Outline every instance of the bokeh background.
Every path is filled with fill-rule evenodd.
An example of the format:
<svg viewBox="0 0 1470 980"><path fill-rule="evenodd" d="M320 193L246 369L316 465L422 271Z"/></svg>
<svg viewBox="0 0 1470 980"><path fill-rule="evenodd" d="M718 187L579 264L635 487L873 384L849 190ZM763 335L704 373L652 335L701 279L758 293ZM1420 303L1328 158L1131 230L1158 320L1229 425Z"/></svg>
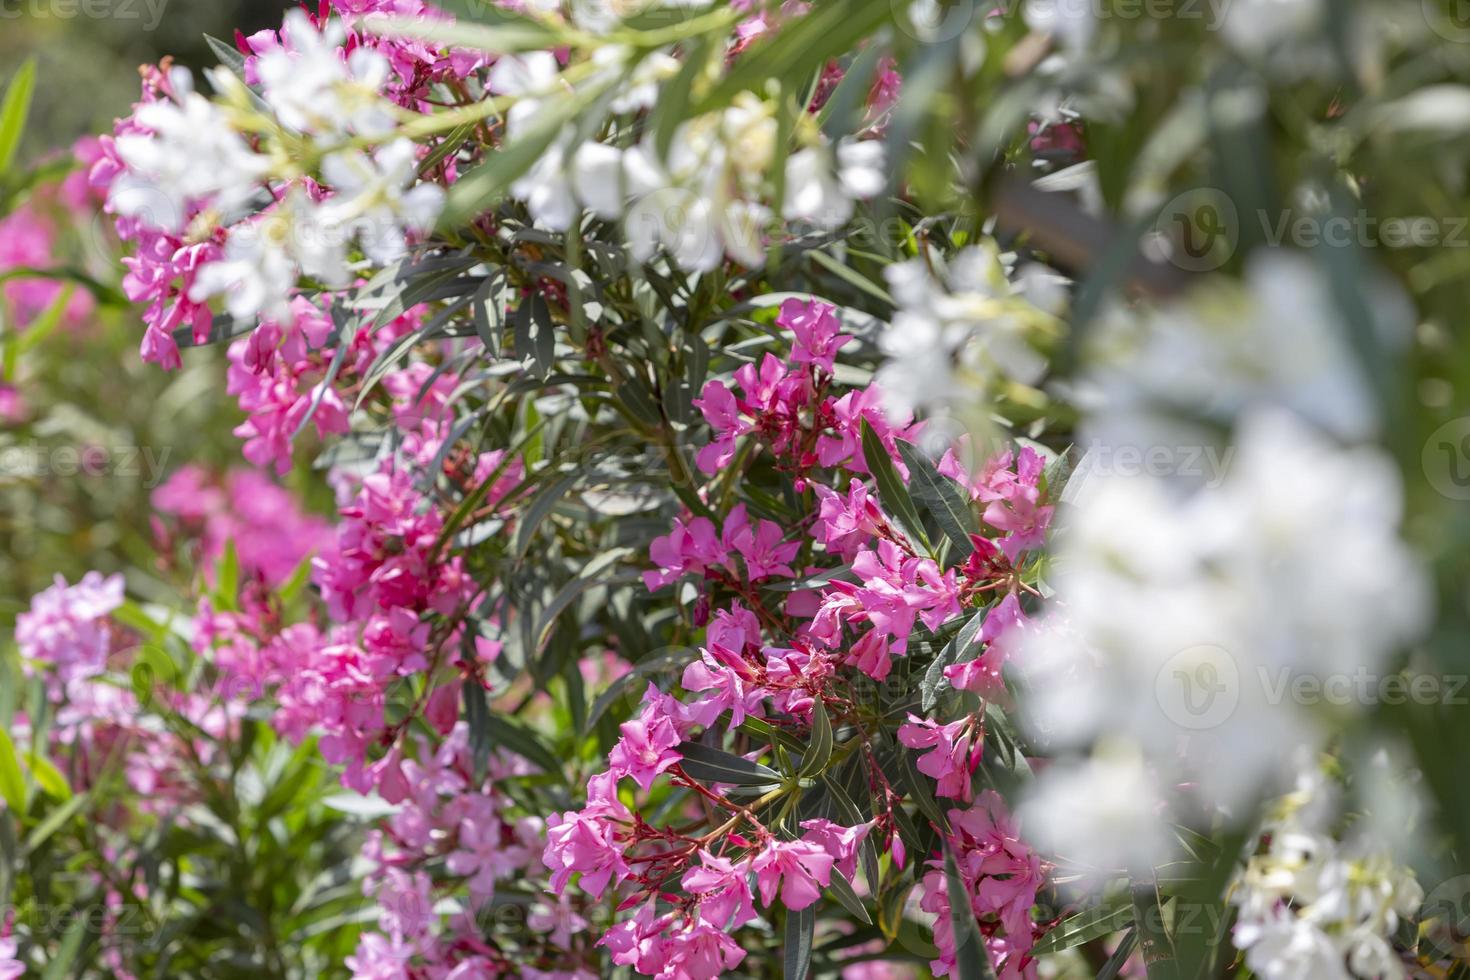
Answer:
<svg viewBox="0 0 1470 980"><path fill-rule="evenodd" d="M204 41L205 33L229 40L237 26L246 33L279 25L283 11L295 5L281 0L0 0L0 74L7 78L26 57L34 57L38 66L38 85L22 158L31 158L67 144L86 133L102 131L134 101L137 94L138 66L170 55L180 63L196 69L215 64Z"/></svg>

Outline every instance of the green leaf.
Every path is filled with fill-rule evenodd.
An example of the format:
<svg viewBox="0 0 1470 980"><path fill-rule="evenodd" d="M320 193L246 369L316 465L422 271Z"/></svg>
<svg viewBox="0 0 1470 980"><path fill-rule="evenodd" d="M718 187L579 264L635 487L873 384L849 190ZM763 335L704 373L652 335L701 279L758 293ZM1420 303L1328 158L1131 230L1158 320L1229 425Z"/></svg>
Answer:
<svg viewBox="0 0 1470 980"><path fill-rule="evenodd" d="M72 910L80 913L68 928L56 953L47 963L41 980L63 980L80 975L80 971L74 969L79 954L93 919L92 910Z"/></svg>
<svg viewBox="0 0 1470 980"><path fill-rule="evenodd" d="M785 925L785 938L783 955L784 977L788 980L805 980L809 976L816 916L816 903L798 911L787 909Z"/></svg>
<svg viewBox="0 0 1470 980"><path fill-rule="evenodd" d="M483 780L493 748L493 740L486 720L490 714L485 689L476 683L465 683L463 687L463 697L465 712L465 719L469 728L469 740L473 770L477 780Z"/></svg>
<svg viewBox="0 0 1470 980"><path fill-rule="evenodd" d="M781 784L782 776L769 767L717 749L711 748L695 742L684 741L676 749L683 757L681 765L686 774L693 778L704 782L737 785L762 785Z"/></svg>
<svg viewBox="0 0 1470 980"><path fill-rule="evenodd" d="M848 878L840 871L834 868L832 872L829 890L850 913L864 924L872 924L872 919L864 904L857 894Z"/></svg>
<svg viewBox="0 0 1470 980"><path fill-rule="evenodd" d="M781 31L769 34L740 56L734 67L700 104L699 113L721 108L743 91L762 92L770 79L787 79L817 71L831 58L855 49L860 41L891 21L896 6L865 0L831 0L812 8L811 12L784 25Z"/></svg>
<svg viewBox="0 0 1470 980"><path fill-rule="evenodd" d="M26 757L26 765L40 788L55 800L66 801L72 797L72 790L64 774L45 756L35 752L34 750Z"/></svg>
<svg viewBox="0 0 1470 980"><path fill-rule="evenodd" d="M1111 903L1088 908L1063 920L1036 943L1032 953L1037 955L1064 951L1102 937L1110 935L1128 926L1133 922L1134 910L1130 904Z"/></svg>
<svg viewBox="0 0 1470 980"><path fill-rule="evenodd" d="M928 549L928 542L919 516L913 502L881 440L868 421L864 419L862 423L862 445L864 459L877 485L880 500L887 511L897 522L913 543Z"/></svg>
<svg viewBox="0 0 1470 980"><path fill-rule="evenodd" d="M539 160L568 123L597 98L612 80L582 85L575 96L562 96L542 101L533 123L490 155L486 162L463 176L450 190L441 221L442 225L452 227L465 223L492 207L511 184Z"/></svg>
<svg viewBox="0 0 1470 980"><path fill-rule="evenodd" d="M630 671L614 680L594 701L584 725L584 733L597 723L613 702L626 693L633 684L649 675L663 671L681 668L689 663L697 654L689 648L679 648L673 651L641 661Z"/></svg>
<svg viewBox="0 0 1470 980"><path fill-rule="evenodd" d="M945 668L961 661L981 631L989 610L980 610L973 614L960 631L936 656L926 671L920 685L921 707L926 712L932 709L941 694L950 687L943 673Z"/></svg>
<svg viewBox="0 0 1470 980"><path fill-rule="evenodd" d="M994 977L973 910L967 888L957 868L952 852L946 847L945 857L946 878L956 952L957 976L977 980Z"/></svg>
<svg viewBox="0 0 1470 980"><path fill-rule="evenodd" d="M520 755L550 774L561 773L563 763L546 745L541 736L503 715L490 710L481 718L481 723L492 744ZM466 685L467 690L476 685Z"/></svg>
<svg viewBox="0 0 1470 980"><path fill-rule="evenodd" d="M812 778L822 772L831 756L833 747L833 731L825 706L818 700L813 703L810 742L802 757L802 762L798 774L801 778Z"/></svg>
<svg viewBox="0 0 1470 980"><path fill-rule="evenodd" d="M0 798L3 798L9 808L18 818L23 816L27 809L26 802L26 782L14 745L7 732L0 728Z"/></svg>
<svg viewBox="0 0 1470 980"><path fill-rule="evenodd" d="M14 162L27 120L34 89L36 68L34 59L28 59L13 76L0 103L0 175L8 175Z"/></svg>
<svg viewBox="0 0 1470 980"><path fill-rule="evenodd" d="M89 798L89 794L74 795L63 804L52 811L35 827L25 840L24 849L26 854L33 853L52 836L69 822L84 806Z"/></svg>
<svg viewBox="0 0 1470 980"><path fill-rule="evenodd" d="M525 513L521 516L515 542L514 553L517 558L524 557L540 525L565 495L582 477L582 472L574 471L563 476L554 483L539 492Z"/></svg>
<svg viewBox="0 0 1470 980"><path fill-rule="evenodd" d="M376 14L365 19L365 26L374 33L414 39L454 47L503 54L529 50L543 50L563 45L568 42L565 33L553 30L548 22L537 21L525 16L517 16L493 25Z"/></svg>
<svg viewBox="0 0 1470 980"><path fill-rule="evenodd" d="M910 475L909 486L914 499L931 516L954 545L954 553L961 562L974 551L969 535L979 529L968 497L956 482L940 474L932 460L917 447L907 442L899 441L897 446Z"/></svg>
<svg viewBox="0 0 1470 980"><path fill-rule="evenodd" d="M1114 980L1119 974L1131 956L1137 944L1138 936L1136 928L1130 928L1106 963L1097 975L1096 980Z"/></svg>

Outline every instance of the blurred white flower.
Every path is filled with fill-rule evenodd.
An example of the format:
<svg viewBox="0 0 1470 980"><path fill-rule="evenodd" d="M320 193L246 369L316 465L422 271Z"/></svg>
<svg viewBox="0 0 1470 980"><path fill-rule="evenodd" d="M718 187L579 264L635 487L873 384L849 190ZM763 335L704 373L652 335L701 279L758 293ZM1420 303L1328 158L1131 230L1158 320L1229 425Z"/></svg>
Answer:
<svg viewBox="0 0 1470 980"><path fill-rule="evenodd" d="M1020 809L1021 820L1029 839L1054 859L1060 861L1066 874L1080 874L1089 885L1114 873L1152 866L1166 858L1174 848L1173 837L1157 813L1161 803L1158 787L1136 753L1121 750L1115 744L1084 760L1058 762L1041 771Z"/></svg>
<svg viewBox="0 0 1470 980"><path fill-rule="evenodd" d="M1207 287L1145 315L1118 310L1098 323L1088 342L1088 382L1096 426L1109 426L1110 415L1143 409L1227 421L1249 405L1279 404L1343 439L1372 437L1378 426L1372 390L1347 338L1344 323L1324 277L1308 256L1286 253L1252 258L1247 265L1243 289L1230 283ZM1401 297L1386 282L1366 282L1370 311L1386 346L1406 338L1411 321Z"/></svg>
<svg viewBox="0 0 1470 980"><path fill-rule="evenodd" d="M252 151L215 105L194 90L189 71L176 67L168 76L174 99L140 104L133 116L138 124L152 131L152 135L124 134L116 140L117 153L128 169L110 188L109 208L118 214L137 218L149 226L176 233L183 229L192 205L206 205L227 215L253 199L268 168L268 159Z"/></svg>
<svg viewBox="0 0 1470 980"><path fill-rule="evenodd" d="M286 14L281 45L259 56L256 68L263 98L284 125L305 133L325 136L382 134L390 131L395 123L381 92L391 73L386 57L371 48L358 46L349 54L343 53L346 32L340 20L332 19L319 32L304 11L294 9Z"/></svg>
<svg viewBox="0 0 1470 980"><path fill-rule="evenodd" d="M1254 973L1264 978L1368 977L1393 980L1405 977L1404 967L1389 940L1404 919L1416 913L1425 895L1410 871L1398 865L1371 839L1360 836L1353 845L1343 845L1325 831L1335 816L1329 784L1315 765L1299 777L1296 790L1274 804L1261 832L1265 850L1251 857L1234 885L1231 901L1240 909L1232 942L1246 952L1246 962Z"/></svg>
<svg viewBox="0 0 1470 980"><path fill-rule="evenodd" d="M189 294L191 301L200 302L213 295L224 294L226 311L237 320L247 321L259 316L283 322L291 321L290 302L300 271L291 251L293 223L289 212L280 208L230 229L221 259L199 268Z"/></svg>
<svg viewBox="0 0 1470 980"><path fill-rule="evenodd" d="M1297 676L1378 675L1398 647L1416 637L1428 615L1424 572L1397 535L1401 504L1397 473L1388 459L1371 449L1340 449L1284 412L1265 410L1245 417L1237 429L1238 450L1219 487L1195 489L1150 473L1094 475L1060 521L1052 584L1066 628L1046 618L1026 636L1026 653L1017 658L1028 688L1025 708L1028 725L1038 736L1064 747L1111 734L1133 739L1161 774L1197 783L1205 802L1245 818L1257 794L1278 781L1293 760L1283 746L1317 746L1327 737L1322 704L1296 704L1289 681ZM1332 706L1350 717L1357 705Z"/></svg>
<svg viewBox="0 0 1470 980"><path fill-rule="evenodd" d="M439 185L417 182L417 147L408 139L398 139L378 148L371 156L358 151L344 151L328 155L322 163L323 178L336 194L322 206L325 222L354 230L364 252L377 264L385 265L402 258L406 251L406 234L425 232L432 227L443 206L445 193Z"/></svg>
<svg viewBox="0 0 1470 980"><path fill-rule="evenodd" d="M875 377L886 407L897 416L923 408L940 408L957 399L975 397L976 388L983 390L1002 377L1030 384L1039 378L1046 361L1030 342L1033 331L1051 318L1029 302L1009 277L1012 255L1000 253L993 241L961 249L947 265L934 254L890 265L885 271L898 311L878 343L887 359Z"/></svg>

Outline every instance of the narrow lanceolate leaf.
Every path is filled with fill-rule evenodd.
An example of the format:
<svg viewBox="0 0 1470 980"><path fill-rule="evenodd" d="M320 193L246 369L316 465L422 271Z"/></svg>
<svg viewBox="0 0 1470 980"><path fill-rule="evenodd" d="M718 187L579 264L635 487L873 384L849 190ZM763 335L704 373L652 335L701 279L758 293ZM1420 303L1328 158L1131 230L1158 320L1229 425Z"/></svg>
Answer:
<svg viewBox="0 0 1470 980"><path fill-rule="evenodd" d="M782 781L780 774L766 766L720 750L711 748L698 743L686 741L677 746L677 750L683 758L681 764L683 769L690 777L704 782L737 785L755 785L778 784Z"/></svg>
<svg viewBox="0 0 1470 980"><path fill-rule="evenodd" d="M835 868L831 874L830 891L846 909L860 921L865 924L872 924L872 919L863 902L858 896L848 878Z"/></svg>
<svg viewBox="0 0 1470 980"><path fill-rule="evenodd" d="M928 543L921 519L911 497L880 438L865 419L862 424L862 446L864 460L875 481L883 507L898 523L901 529L915 545L928 549Z"/></svg>
<svg viewBox="0 0 1470 980"><path fill-rule="evenodd" d="M26 789L24 776L12 742L8 734L0 728L0 798L3 798L11 812L22 816L26 810Z"/></svg>
<svg viewBox="0 0 1470 980"><path fill-rule="evenodd" d="M989 610L983 610L973 614L960 631L941 651L932 661L920 684L922 710L926 712L932 709L938 698L951 687L943 672L946 668L962 661L980 633Z"/></svg>
<svg viewBox="0 0 1470 980"><path fill-rule="evenodd" d="M812 711L812 726L809 745L803 756L799 773L800 777L812 777L822 772L831 756L833 745L833 732L829 718L824 706L820 701L815 701Z"/></svg>
<svg viewBox="0 0 1470 980"><path fill-rule="evenodd" d="M961 563L974 550L969 535L979 529L967 496L956 482L940 474L932 460L916 446L900 440L898 449L910 473L909 489L918 506L931 515L954 547L953 553Z"/></svg>
<svg viewBox="0 0 1470 980"><path fill-rule="evenodd" d="M514 752L549 773L560 773L563 763L546 745L540 736L518 723L492 710L487 712L480 720L492 745ZM466 685L467 689L475 685Z"/></svg>
<svg viewBox="0 0 1470 980"><path fill-rule="evenodd" d="M1134 910L1131 905L1106 904L1084 910L1067 918L1038 940L1033 950L1035 954L1060 952L1111 934L1129 926L1133 922Z"/></svg>
<svg viewBox="0 0 1470 980"><path fill-rule="evenodd" d="M994 976L972 908L967 888L958 870L952 853L946 848L945 861L948 896L950 904L955 946L958 977L992 980Z"/></svg>
<svg viewBox="0 0 1470 980"><path fill-rule="evenodd" d="M35 81L35 62L28 59L14 75L0 103L0 176L6 175L14 162L29 112Z"/></svg>
<svg viewBox="0 0 1470 980"><path fill-rule="evenodd" d="M799 911L788 910L786 917L784 955L784 977L788 980L805 980L809 974L816 914L816 904Z"/></svg>
<svg viewBox="0 0 1470 980"><path fill-rule="evenodd" d="M457 22L452 20L430 20L414 17L373 14L365 18L365 26L374 33L433 42L458 48L471 49L500 54L529 50L543 50L567 43L563 33L552 29L547 23L524 17L517 17L494 25Z"/></svg>

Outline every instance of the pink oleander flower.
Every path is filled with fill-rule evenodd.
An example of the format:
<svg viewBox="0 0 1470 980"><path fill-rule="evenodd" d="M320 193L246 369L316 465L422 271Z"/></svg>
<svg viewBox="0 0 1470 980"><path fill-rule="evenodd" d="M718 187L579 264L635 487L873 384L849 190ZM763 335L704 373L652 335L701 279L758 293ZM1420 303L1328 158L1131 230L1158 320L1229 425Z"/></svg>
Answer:
<svg viewBox="0 0 1470 980"><path fill-rule="evenodd" d="M12 937L0 938L0 980L17 980L24 975L26 969L25 964L17 959L18 945Z"/></svg>
<svg viewBox="0 0 1470 980"><path fill-rule="evenodd" d="M782 904L790 910L801 910L815 903L820 897L822 889L829 885L834 859L821 845L806 840L786 841L771 839L752 861L751 866L756 875L763 904L770 905L779 890Z"/></svg>
<svg viewBox="0 0 1470 980"><path fill-rule="evenodd" d="M407 980L411 976L410 965L416 951L413 945L404 941L403 937L373 932L363 932L355 953L343 962L351 970L354 980Z"/></svg>
<svg viewBox="0 0 1470 980"><path fill-rule="evenodd" d="M738 504L727 517L723 528L722 543L726 549L738 552L745 561L748 580L754 582L776 575L794 577L796 573L789 564L800 550L800 541L783 541L784 535L780 525L762 518L754 525L750 522L744 504Z"/></svg>
<svg viewBox="0 0 1470 980"><path fill-rule="evenodd" d="M811 363L830 373L834 368L834 359L837 351L852 338L840 333L841 326L833 306L816 300L802 301L791 297L782 303L776 321L778 325L790 330L796 335L791 357L793 363Z"/></svg>
<svg viewBox="0 0 1470 980"><path fill-rule="evenodd" d="M998 928L986 930L986 947L1000 977L1017 980L1034 978L1036 969L1029 953L1042 930L1032 922L1031 911L1045 879L1040 859L1021 838L1003 802L994 790L986 790L967 811L953 810L948 813L952 831L948 841L976 918L997 924ZM937 915L934 927L935 943L942 955L930 964L935 976L950 976L955 967L955 945L944 862L935 859L924 879L925 894L920 908Z"/></svg>
<svg viewBox="0 0 1470 980"><path fill-rule="evenodd" d="M691 923L688 929L673 936L665 949L668 958L657 976L669 980L713 980L725 976L742 962L747 953L724 930L700 920Z"/></svg>
<svg viewBox="0 0 1470 980"><path fill-rule="evenodd" d="M678 517L670 534L654 540L650 548L650 558L659 570L643 572L645 586L651 591L658 589L689 573L703 573L707 568L728 562L728 546L722 544L711 521L703 517L695 517L686 522Z"/></svg>
<svg viewBox="0 0 1470 980"><path fill-rule="evenodd" d="M588 804L581 810L551 815L546 824L546 843L542 858L543 864L552 872L551 887L560 896L574 873L580 874L579 887L594 898L600 898L608 883L615 878L620 881L630 873L623 856L628 842L620 839L617 832L617 821L631 821L631 814L616 797L616 776L609 772L593 777L589 782Z"/></svg>
<svg viewBox="0 0 1470 980"><path fill-rule="evenodd" d="M459 849L450 853L446 862L447 869L453 874L469 878L468 886L471 898L482 904L493 898L497 881L512 876L524 867L528 856L524 850L515 844L507 845L503 840L498 821L493 822L482 818L462 821L459 827Z"/></svg>
<svg viewBox="0 0 1470 980"><path fill-rule="evenodd" d="M807 832L802 838L821 847L834 858L836 869L851 881L856 873L859 851L872 828L872 822L850 827L841 826L823 818L815 818L801 822L800 827Z"/></svg>
<svg viewBox="0 0 1470 980"><path fill-rule="evenodd" d="M52 225L28 205L22 205L0 220L0 272L28 269L42 270L55 265L55 235ZM0 292L9 307L11 328L22 331L56 302L67 286L58 279L18 276L4 282ZM93 310L92 294L74 287L62 311L63 322L74 326Z"/></svg>
<svg viewBox="0 0 1470 980"><path fill-rule="evenodd" d="M865 389L847 392L839 398L828 400L822 407L822 413L832 433L822 435L817 441L817 456L819 464L829 467L841 465L856 473L865 475L871 472L864 456L861 439L862 424L865 420L872 428L889 455L900 475L907 479L907 469L897 450L897 440L909 440L917 431L910 418L906 417L890 421L881 404L881 393L874 385Z"/></svg>
<svg viewBox="0 0 1470 980"><path fill-rule="evenodd" d="M242 572L249 576L259 575L268 586L278 586L287 580L306 557L329 546L333 536L328 522L302 511L296 497L261 473L251 470L233 471L225 478L223 488L196 465L184 466L153 492L151 501L159 512L176 515L201 534L204 559L211 564L223 554L227 543L232 543Z"/></svg>
<svg viewBox="0 0 1470 980"><path fill-rule="evenodd" d="M845 498L825 486L818 485L814 487L819 503L819 511L813 530L814 538L825 545L829 552L839 555L849 564L877 532L884 515L862 481L850 479L848 494Z"/></svg>
<svg viewBox="0 0 1470 980"><path fill-rule="evenodd" d="M611 769L618 777L627 776L633 778L643 790L647 790L657 776L678 763L682 757L675 749L682 739L673 721L666 715L646 711L642 717L624 723L620 728L622 737L609 753L608 759Z"/></svg>
<svg viewBox="0 0 1470 980"><path fill-rule="evenodd" d="M704 473L715 473L730 462L735 453L735 442L737 438L753 430L753 426L741 413L740 405L732 391L721 381L711 380L706 383L700 397L693 400L693 404L699 409L714 432L715 440L701 448L696 458L697 464Z"/></svg>
<svg viewBox="0 0 1470 980"><path fill-rule="evenodd" d="M1044 459L1028 446L1015 455L1008 450L989 460L973 483L967 482L973 496L987 504L982 516L985 523L1007 533L996 542L1008 559L1014 564L1022 552L1036 549L1043 543L1054 511L1054 506L1039 506L1040 491L1039 482L1044 470ZM1014 460L1015 470L1010 469Z"/></svg>
<svg viewBox="0 0 1470 980"><path fill-rule="evenodd" d="M701 864L687 870L682 879L683 887L692 894L700 896L699 913L702 920L717 929L733 930L754 919L756 915L748 879L751 870L748 865L736 866L729 859L712 855L707 849L699 852Z"/></svg>
<svg viewBox="0 0 1470 980"><path fill-rule="evenodd" d="M728 610L717 610L707 628L707 639L711 648L721 648L738 656L750 648L760 646L762 641L761 627L758 617L750 610L737 602Z"/></svg>
<svg viewBox="0 0 1470 980"><path fill-rule="evenodd" d="M900 743L910 748L931 748L917 760L917 769L937 781L936 795L970 801L973 792L971 776L982 755L983 740L975 738L972 746L973 720L967 717L946 725L909 714L908 721L899 728L897 736Z"/></svg>
<svg viewBox="0 0 1470 980"><path fill-rule="evenodd" d="M954 688L989 695L1003 691L1002 669L1020 642L1020 631L1030 622L1021 611L1017 593L1009 593L996 607L987 612L977 642L985 645L984 651L974 659L945 667L944 674Z"/></svg>
<svg viewBox="0 0 1470 980"><path fill-rule="evenodd" d="M660 974L667 960L666 948L671 944L664 934L670 925L672 916L659 916L654 902L647 902L632 917L614 924L596 944L607 949L613 963L631 967L646 975Z"/></svg>
<svg viewBox="0 0 1470 980"><path fill-rule="evenodd" d="M754 672L750 665L717 645L710 650L701 650L701 659L687 665L682 677L682 687L689 692L714 692L689 707L695 723L707 727L727 709L731 712L730 726L734 727L742 724L748 714L757 713L767 693L764 688L751 683Z"/></svg>
<svg viewBox="0 0 1470 980"><path fill-rule="evenodd" d="M100 674L106 666L111 634L107 616L122 604L124 585L121 575L104 576L92 570L75 585L70 587L59 574L52 586L33 597L29 610L16 617L15 636L23 665L28 673L35 673L40 665L49 665L54 672L46 680L53 699L59 699L63 691L74 681Z"/></svg>

